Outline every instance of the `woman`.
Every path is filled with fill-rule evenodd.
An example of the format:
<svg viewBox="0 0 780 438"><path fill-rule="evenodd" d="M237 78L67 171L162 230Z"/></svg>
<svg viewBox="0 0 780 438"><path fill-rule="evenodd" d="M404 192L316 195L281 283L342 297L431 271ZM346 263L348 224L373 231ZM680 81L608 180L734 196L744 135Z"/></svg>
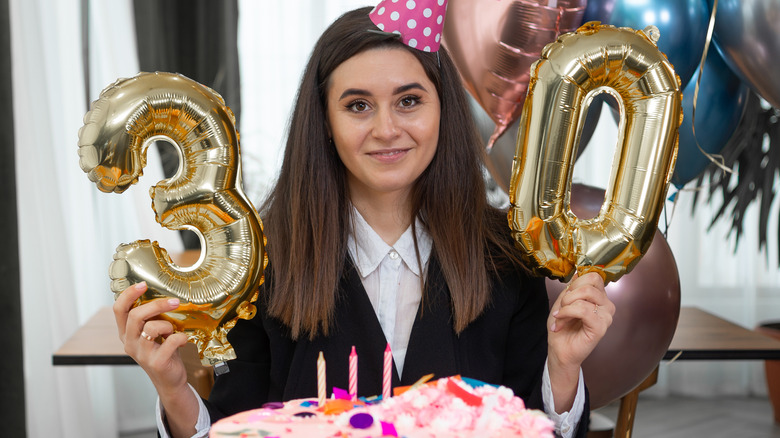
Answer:
<svg viewBox="0 0 780 438"><path fill-rule="evenodd" d="M405 46L396 35L379 32L368 17L370 7L346 13L324 32L314 49L301 81L279 180L262 209L270 259L255 319L240 320L228 336L239 358L229 363L230 372L217 378L208 402L203 403L186 383L186 373L176 351L186 340L157 315L177 307L177 300L160 300L130 309L145 285L130 286L116 301L114 309L124 349L143 367L156 387L166 416L160 432L189 437L223 416L271 401L316 396L316 358L321 350L328 362L328 389L347 386L348 355L353 344L359 355L359 395L381 394L382 353L389 342L394 356L393 386L410 384L430 372L438 377L459 374L510 387L532 407L547 410L565 436L586 434L588 410L579 367L609 327L614 310L597 273L576 278L549 311L543 279L531 276L517 258L504 213L487 204L481 166L483 154L455 66L444 50L432 54ZM160 336L166 339L160 344L148 340Z"/></svg>

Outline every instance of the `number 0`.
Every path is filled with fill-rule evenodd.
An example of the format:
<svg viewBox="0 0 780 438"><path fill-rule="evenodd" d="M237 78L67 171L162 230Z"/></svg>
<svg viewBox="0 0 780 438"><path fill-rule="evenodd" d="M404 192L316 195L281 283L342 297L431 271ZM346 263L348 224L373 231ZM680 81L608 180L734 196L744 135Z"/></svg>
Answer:
<svg viewBox="0 0 780 438"><path fill-rule="evenodd" d="M614 281L629 271L649 247L655 232L676 159L678 130L682 119L682 95L677 77L671 65L652 39L658 29L650 28L640 31L590 22L545 47L541 59L532 66L528 93L522 113L510 185L509 223L515 240L531 266L541 274L566 280L577 270L581 272L595 270L607 281ZM620 108L618 143L604 203L597 218L580 220L571 212L569 196L576 149L588 106L594 95L605 92L615 96Z"/></svg>

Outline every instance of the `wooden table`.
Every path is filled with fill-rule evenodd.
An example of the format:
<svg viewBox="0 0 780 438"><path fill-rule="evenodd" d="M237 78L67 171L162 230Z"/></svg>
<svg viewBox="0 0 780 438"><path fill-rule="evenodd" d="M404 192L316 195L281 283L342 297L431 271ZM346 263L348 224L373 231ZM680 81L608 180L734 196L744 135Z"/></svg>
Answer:
<svg viewBox="0 0 780 438"><path fill-rule="evenodd" d="M668 360L764 360L780 359L780 341L774 339L721 318L696 307L682 307L676 331L668 350L663 359Z"/></svg>
<svg viewBox="0 0 780 438"><path fill-rule="evenodd" d="M136 365L135 361L124 352L124 347L119 338L116 325L111 307L103 307L72 335L52 356L53 365ZM179 352L187 369L188 381L203 398L208 398L214 379L211 367L203 366L200 362L196 346L188 342Z"/></svg>
<svg viewBox="0 0 780 438"><path fill-rule="evenodd" d="M676 331L663 360L780 360L780 341L774 339L726 320L696 307L681 307ZM621 398L614 436L618 438L627 438L631 437L639 393L655 384L658 376L657 366L651 375L633 390Z"/></svg>
<svg viewBox="0 0 780 438"><path fill-rule="evenodd" d="M125 353L123 345L119 338L116 324L111 307L103 307L72 335L52 356L53 365L136 365L135 361Z"/></svg>

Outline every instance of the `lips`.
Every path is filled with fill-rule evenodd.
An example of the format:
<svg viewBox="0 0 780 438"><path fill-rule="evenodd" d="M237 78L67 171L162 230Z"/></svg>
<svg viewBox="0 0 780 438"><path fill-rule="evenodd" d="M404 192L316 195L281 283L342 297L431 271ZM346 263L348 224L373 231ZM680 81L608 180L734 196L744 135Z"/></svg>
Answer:
<svg viewBox="0 0 780 438"><path fill-rule="evenodd" d="M368 155L377 160L384 162L391 162L396 161L404 157L411 149L394 149L392 150L383 150L371 152Z"/></svg>

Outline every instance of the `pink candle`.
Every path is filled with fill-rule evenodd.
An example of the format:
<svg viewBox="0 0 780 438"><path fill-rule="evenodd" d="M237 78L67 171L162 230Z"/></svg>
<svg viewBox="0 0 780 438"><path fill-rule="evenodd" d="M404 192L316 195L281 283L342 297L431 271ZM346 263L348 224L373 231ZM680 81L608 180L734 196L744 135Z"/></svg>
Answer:
<svg viewBox="0 0 780 438"><path fill-rule="evenodd" d="M317 371L318 393L318 405L323 406L326 401L326 366L324 358L322 351L320 351L317 361Z"/></svg>
<svg viewBox="0 0 780 438"><path fill-rule="evenodd" d="M349 382L348 391L353 400L357 399L357 356L356 351L353 345L349 358Z"/></svg>
<svg viewBox="0 0 780 438"><path fill-rule="evenodd" d="M392 387L392 355L390 345L388 342L384 354L383 379L382 399L385 400L391 397Z"/></svg>

